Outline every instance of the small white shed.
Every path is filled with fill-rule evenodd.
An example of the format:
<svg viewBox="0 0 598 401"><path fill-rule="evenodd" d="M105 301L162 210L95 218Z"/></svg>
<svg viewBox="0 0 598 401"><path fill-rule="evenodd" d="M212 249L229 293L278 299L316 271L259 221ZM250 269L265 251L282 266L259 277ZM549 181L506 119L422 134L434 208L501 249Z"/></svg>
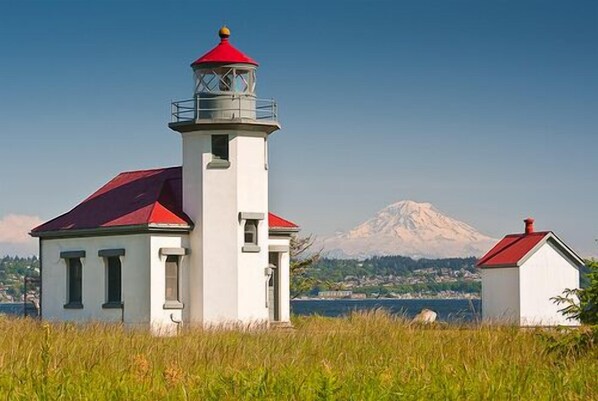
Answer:
<svg viewBox="0 0 598 401"><path fill-rule="evenodd" d="M481 269L482 283L482 316L484 321L529 326L578 325L577 321L568 319L559 311L562 307L554 303L551 298L562 294L565 288L579 288L579 269L584 263L580 257L551 231L535 232L532 218L524 219L525 225L525 233L507 235L478 261L477 267Z"/></svg>

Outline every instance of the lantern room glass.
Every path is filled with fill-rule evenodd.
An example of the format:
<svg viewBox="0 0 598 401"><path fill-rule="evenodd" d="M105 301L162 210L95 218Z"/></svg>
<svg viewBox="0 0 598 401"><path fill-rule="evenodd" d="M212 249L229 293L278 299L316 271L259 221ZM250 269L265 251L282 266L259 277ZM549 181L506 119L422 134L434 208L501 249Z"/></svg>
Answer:
<svg viewBox="0 0 598 401"><path fill-rule="evenodd" d="M231 93L247 95L255 95L255 69L244 67L219 66L210 68L198 68L194 69L195 87L195 94L208 93L214 94L225 93Z"/></svg>

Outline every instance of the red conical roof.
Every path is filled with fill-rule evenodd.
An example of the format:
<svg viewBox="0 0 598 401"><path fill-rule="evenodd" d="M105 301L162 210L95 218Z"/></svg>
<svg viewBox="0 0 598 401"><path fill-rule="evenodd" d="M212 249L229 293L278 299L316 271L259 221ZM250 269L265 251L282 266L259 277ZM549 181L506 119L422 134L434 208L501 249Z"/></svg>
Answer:
<svg viewBox="0 0 598 401"><path fill-rule="evenodd" d="M231 45L229 41L230 31L226 26L220 29L219 34L221 41L217 46L193 62L190 66L196 66L202 64L233 64L237 63L250 64L258 66L257 62Z"/></svg>

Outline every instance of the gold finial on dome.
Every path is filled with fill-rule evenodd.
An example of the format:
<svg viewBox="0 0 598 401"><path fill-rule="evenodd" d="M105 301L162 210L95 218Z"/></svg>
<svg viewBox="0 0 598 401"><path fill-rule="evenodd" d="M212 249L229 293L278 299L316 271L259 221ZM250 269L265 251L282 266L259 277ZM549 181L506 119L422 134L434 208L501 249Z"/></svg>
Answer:
<svg viewBox="0 0 598 401"><path fill-rule="evenodd" d="M219 31L218 33L220 38L223 39L227 38L231 35L230 30L227 26L223 26Z"/></svg>

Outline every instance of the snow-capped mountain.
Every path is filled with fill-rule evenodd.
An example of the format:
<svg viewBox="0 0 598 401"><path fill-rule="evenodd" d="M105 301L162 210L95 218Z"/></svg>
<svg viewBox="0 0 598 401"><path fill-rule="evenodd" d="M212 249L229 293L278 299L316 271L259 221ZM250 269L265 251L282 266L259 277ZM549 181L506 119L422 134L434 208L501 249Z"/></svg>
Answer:
<svg viewBox="0 0 598 401"><path fill-rule="evenodd" d="M492 247L497 240L482 234L472 227L465 223L444 215L430 203L418 203L413 201L405 200L390 205L381 210L372 218L346 232L342 232L323 239L318 244L323 250L322 254L328 257L339 258L365 258L370 256L393 255L399 255L417 258L438 258L480 256Z"/></svg>

